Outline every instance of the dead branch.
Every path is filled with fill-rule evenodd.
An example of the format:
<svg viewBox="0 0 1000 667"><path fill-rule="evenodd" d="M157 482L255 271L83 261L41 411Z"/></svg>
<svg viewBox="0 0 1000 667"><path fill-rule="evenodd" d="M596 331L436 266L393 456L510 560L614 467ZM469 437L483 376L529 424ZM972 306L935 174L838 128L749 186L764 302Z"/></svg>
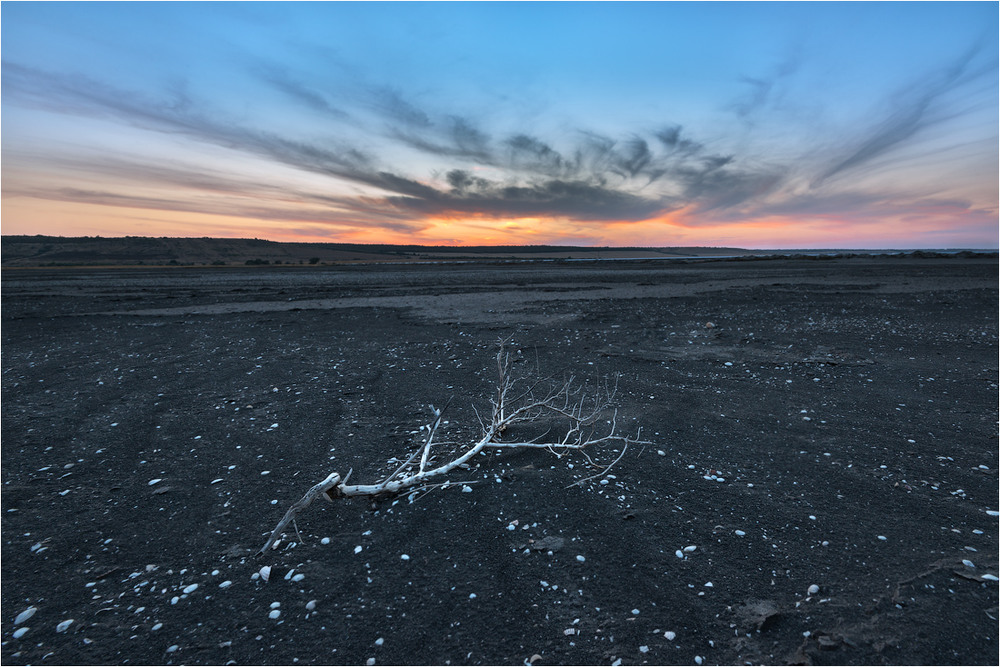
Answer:
<svg viewBox="0 0 1000 667"><path fill-rule="evenodd" d="M511 371L511 359L507 349L510 338L498 342L497 365L497 387L489 422L485 423L476 410L483 432L479 439L464 445L452 445L447 462L434 467L431 447L448 445L435 440L445 409L431 408L434 420L420 428L427 433L422 444L386 477L375 484L353 485L347 483L350 475L341 480L339 473L333 473L312 488L285 513L257 555L263 554L274 545L287 525L321 493L329 500L345 497L392 495L408 490L448 485L435 480L462 466L486 449L544 449L559 457L571 452L611 443L621 444L622 450L618 457L601 472L576 483L581 484L604 474L622 458L630 445L642 441L618 434L617 410L612 411L611 419L606 419L607 412L612 409L617 391L617 382L595 393L586 394L572 376L542 395L538 391L540 381L516 377ZM536 422L546 417L561 420L563 428L554 436L551 430L533 439L518 441L501 441L501 435L516 425ZM589 464L594 465L590 457L585 454Z"/></svg>

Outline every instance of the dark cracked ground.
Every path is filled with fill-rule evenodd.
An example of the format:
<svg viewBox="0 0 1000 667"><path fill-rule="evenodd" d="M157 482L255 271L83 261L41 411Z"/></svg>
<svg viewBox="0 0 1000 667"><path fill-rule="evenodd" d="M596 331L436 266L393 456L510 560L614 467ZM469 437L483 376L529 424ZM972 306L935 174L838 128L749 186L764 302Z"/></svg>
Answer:
<svg viewBox="0 0 1000 667"><path fill-rule="evenodd" d="M4 270L2 311L2 656L4 664L997 664L998 270L996 258L882 258L693 263L615 262L196 270ZM491 397L497 338L511 336L518 370L561 379L570 373L592 391L617 373L618 428L649 442L631 446L611 470L579 486L572 483L601 471L577 453L558 458L543 450L490 454L452 475L452 487L397 498L314 503L267 556L253 556L287 508L330 472L353 470L352 482L375 482L417 446L429 408L452 399L442 437L470 443ZM622 452L612 445L587 451L604 466Z"/></svg>

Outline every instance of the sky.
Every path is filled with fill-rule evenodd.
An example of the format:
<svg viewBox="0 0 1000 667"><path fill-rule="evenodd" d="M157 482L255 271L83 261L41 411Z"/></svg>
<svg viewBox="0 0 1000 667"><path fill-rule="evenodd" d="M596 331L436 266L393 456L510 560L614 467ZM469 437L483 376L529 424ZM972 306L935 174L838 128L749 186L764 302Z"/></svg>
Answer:
<svg viewBox="0 0 1000 667"><path fill-rule="evenodd" d="M739 2L544 3L224 2L4 2L0 5L2 188L2 233L74 236L213 236L295 241L464 245L729 246L752 248L998 248L998 130L998 2Z"/></svg>

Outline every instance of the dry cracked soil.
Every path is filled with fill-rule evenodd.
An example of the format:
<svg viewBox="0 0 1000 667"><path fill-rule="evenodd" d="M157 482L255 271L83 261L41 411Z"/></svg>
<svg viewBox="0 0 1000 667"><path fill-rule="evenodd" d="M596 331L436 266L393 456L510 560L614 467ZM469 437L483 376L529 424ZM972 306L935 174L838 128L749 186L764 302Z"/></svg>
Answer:
<svg viewBox="0 0 1000 667"><path fill-rule="evenodd" d="M994 257L870 257L700 262L557 262L208 269L4 269L2 312L2 660L13 664L997 664L998 268ZM491 452L449 476L453 484L395 497L317 502L301 514L274 551L254 556L286 509L332 470L373 483L419 446L430 405L451 402L441 437L457 444L474 440L493 391L497 339L509 337L516 372L559 382L570 374L589 393L617 380L617 429L644 441L624 451L616 444L558 457L544 450Z"/></svg>

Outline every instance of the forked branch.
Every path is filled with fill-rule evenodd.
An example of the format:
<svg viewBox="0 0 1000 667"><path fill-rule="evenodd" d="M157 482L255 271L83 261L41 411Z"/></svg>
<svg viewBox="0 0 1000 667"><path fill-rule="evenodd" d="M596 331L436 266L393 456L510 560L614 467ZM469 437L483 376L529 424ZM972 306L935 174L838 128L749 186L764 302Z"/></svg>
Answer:
<svg viewBox="0 0 1000 667"><path fill-rule="evenodd" d="M331 501L343 497L392 495L408 490L430 486L453 470L467 464L473 457L487 449L544 449L559 457L567 453L613 442L622 446L622 450L616 459L595 477L604 474L623 457L629 445L636 443L641 432L634 438L618 435L617 412L613 408L618 382L592 395L587 395L572 377L541 395L537 393L539 381L529 382L512 374L510 356L507 350L508 339L500 340L497 356L497 390L492 402L492 415L488 423L481 422L482 434L477 440L464 445L452 446L444 463L434 466L431 446L445 446L435 439L442 422L443 409L431 408L434 419L420 429L427 432L424 441L405 461L378 483L365 485L347 484L350 473L343 480L338 473L333 473L307 491L303 498L290 507L257 554L263 554L274 545L287 525L317 497L322 496ZM504 441L501 436L515 425L536 422L546 417L554 418L563 425L556 434L551 430L531 440ZM598 422L607 420L607 426L598 431Z"/></svg>

